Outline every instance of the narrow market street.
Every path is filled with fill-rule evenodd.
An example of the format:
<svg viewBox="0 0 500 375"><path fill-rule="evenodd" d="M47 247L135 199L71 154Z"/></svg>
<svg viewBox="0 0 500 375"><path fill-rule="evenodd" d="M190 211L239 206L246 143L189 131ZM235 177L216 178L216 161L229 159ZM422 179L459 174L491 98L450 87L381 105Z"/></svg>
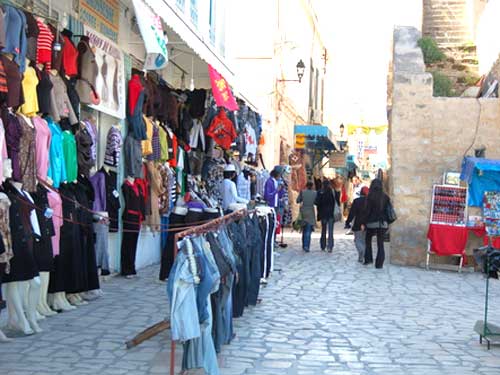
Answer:
<svg viewBox="0 0 500 375"><path fill-rule="evenodd" d="M261 290L262 303L256 307L247 309L243 317L235 320L236 339L220 355L221 375L249 374L355 375L374 374L414 374L437 375L498 374L500 366L499 345L488 351L480 344L472 329L476 320L481 319L485 281L480 274L429 271L386 264L382 271L358 264L351 237L338 230L333 254L318 252L316 232L312 254L304 254L299 249L299 239L297 233L284 237L289 247L279 250L275 272L268 285ZM146 327L162 319L169 312L163 284L155 283L158 267L152 266L140 272L140 278L131 281L116 277L104 285L104 297L74 311L41 321L44 334L16 338L13 342L0 345L0 371L2 375L55 374L168 374L169 356L169 334L165 332L131 350L126 350L124 342ZM500 288L494 280L490 300L500 300ZM490 318L500 321L499 309L492 309ZM181 348L177 352L177 368L181 362ZM2 314L0 326L4 326L6 314Z"/></svg>

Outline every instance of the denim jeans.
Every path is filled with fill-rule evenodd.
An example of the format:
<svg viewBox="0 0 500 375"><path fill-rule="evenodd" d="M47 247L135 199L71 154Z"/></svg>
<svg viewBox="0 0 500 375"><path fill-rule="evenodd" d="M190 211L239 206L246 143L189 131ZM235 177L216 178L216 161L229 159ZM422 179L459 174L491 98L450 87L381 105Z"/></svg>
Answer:
<svg viewBox="0 0 500 375"><path fill-rule="evenodd" d="M93 223L96 238L95 247L97 267L101 269L102 275L109 275L109 260L108 243L108 239L109 225L102 223Z"/></svg>
<svg viewBox="0 0 500 375"><path fill-rule="evenodd" d="M302 246L303 250L308 251L310 250L311 235L313 230L313 224L307 223L306 222L304 226L302 229Z"/></svg>
<svg viewBox="0 0 500 375"><path fill-rule="evenodd" d="M190 269L189 261L187 255L180 250L171 269L167 284L167 293L170 304L170 311L171 333L172 340L184 341L200 337L201 334L196 300L195 281ZM179 248L186 246L184 240Z"/></svg>
<svg viewBox="0 0 500 375"><path fill-rule="evenodd" d="M262 274L261 264L264 247L264 240L261 234L258 217L254 215L254 218L246 220L247 230L247 235L250 252L249 256L250 258L250 281L248 291L248 304L254 306L257 304L258 297L260 289L260 281Z"/></svg>
<svg viewBox="0 0 500 375"><path fill-rule="evenodd" d="M220 280L220 276L216 265L212 265L205 253L203 238L200 237L191 239L194 251L200 261L199 265L202 269L203 276L196 288L196 296L199 320L201 324L207 319L209 314L208 312L207 299L209 295L217 290ZM185 240L189 242L189 239Z"/></svg>
<svg viewBox="0 0 500 375"><path fill-rule="evenodd" d="M334 246L333 230L334 226L334 220L335 219L332 218L328 219L322 219L321 222L322 226L321 233L320 246L323 251L327 248L329 249L327 250L332 250ZM328 246L327 243L327 228L328 230Z"/></svg>
<svg viewBox="0 0 500 375"><path fill-rule="evenodd" d="M356 248L358 252L358 261L363 261L365 257L366 241L365 242L366 237L365 232L360 230L361 231L354 231L354 240Z"/></svg>

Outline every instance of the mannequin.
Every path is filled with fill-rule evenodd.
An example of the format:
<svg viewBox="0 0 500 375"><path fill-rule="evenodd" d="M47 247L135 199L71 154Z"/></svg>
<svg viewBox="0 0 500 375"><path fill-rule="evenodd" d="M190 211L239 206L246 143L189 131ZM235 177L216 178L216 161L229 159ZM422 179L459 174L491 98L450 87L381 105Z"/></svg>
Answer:
<svg viewBox="0 0 500 375"><path fill-rule="evenodd" d="M37 323L36 308L40 293L40 279L38 276L34 278L26 281L17 281L7 282L2 285L2 291L7 301L8 315L8 325L13 328L21 330L24 334L29 335L36 333L43 332ZM3 164L3 172L5 178L12 178L12 167L9 159L6 159ZM22 183L10 180L10 183L16 190L22 194ZM27 289L27 297L25 300L24 295Z"/></svg>
<svg viewBox="0 0 500 375"><path fill-rule="evenodd" d="M60 311L68 311L76 309L76 307L71 305L68 301L64 292L59 292L55 293L49 293L48 296L47 301L49 306L51 306L53 310ZM53 184L53 180L49 177L48 176L46 181L51 187ZM49 277L49 281L50 283L50 279Z"/></svg>

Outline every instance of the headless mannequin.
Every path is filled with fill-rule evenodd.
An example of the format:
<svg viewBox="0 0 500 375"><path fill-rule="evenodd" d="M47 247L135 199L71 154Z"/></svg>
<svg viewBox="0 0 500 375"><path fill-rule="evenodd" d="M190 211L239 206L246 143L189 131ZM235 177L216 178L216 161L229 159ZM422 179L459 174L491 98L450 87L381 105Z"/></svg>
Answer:
<svg viewBox="0 0 500 375"><path fill-rule="evenodd" d="M70 304L66 297L65 293L63 292L56 292L58 293L53 293L49 294L47 299L48 303L52 308L53 309L57 311L68 311L76 309L76 307ZM53 182L50 177L47 177L47 181L51 186Z"/></svg>
<svg viewBox="0 0 500 375"><path fill-rule="evenodd" d="M29 335L36 333L43 332L37 322L37 313L36 309L40 294L40 277L35 277L34 279L23 281L18 281L6 283L2 285L2 291L7 301L8 315L8 325L13 328L21 330L24 334ZM4 178L11 178L12 174L12 168L9 160L4 160L3 168ZM11 181L12 186L21 193L22 191L22 183Z"/></svg>

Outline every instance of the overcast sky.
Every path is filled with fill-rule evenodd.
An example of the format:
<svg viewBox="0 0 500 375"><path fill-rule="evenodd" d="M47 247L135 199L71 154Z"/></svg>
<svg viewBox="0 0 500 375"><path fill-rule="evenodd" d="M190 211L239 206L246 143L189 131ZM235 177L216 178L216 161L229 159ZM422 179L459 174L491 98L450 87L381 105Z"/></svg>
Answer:
<svg viewBox="0 0 500 375"><path fill-rule="evenodd" d="M325 112L330 125L335 129L341 122L359 124L381 125L387 123L386 112L386 96L388 65L390 56L392 32L394 25L412 25L420 27L422 0L313 0L329 55L329 80L326 91Z"/></svg>

